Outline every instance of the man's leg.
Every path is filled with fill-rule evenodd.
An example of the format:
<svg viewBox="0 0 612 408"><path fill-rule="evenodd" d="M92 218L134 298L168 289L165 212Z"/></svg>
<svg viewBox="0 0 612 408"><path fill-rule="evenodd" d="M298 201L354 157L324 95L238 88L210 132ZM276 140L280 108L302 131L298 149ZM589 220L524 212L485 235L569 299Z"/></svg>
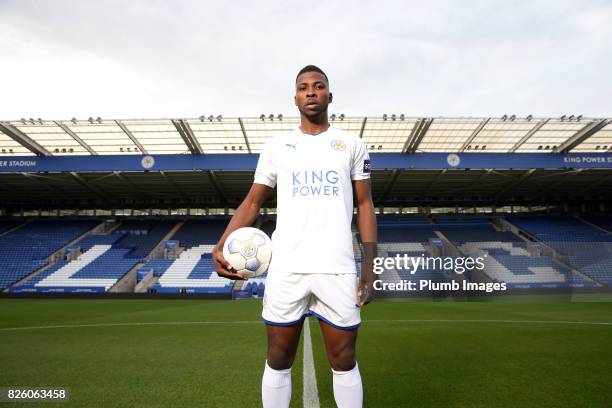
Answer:
<svg viewBox="0 0 612 408"><path fill-rule="evenodd" d="M333 375L333 387L334 397L338 408L362 408L363 395L362 382L355 356L355 351L357 335L357 328L346 330L338 329L325 322L320 319L320 326L322 331L326 349L326 353L332 369Z"/></svg>
<svg viewBox="0 0 612 408"><path fill-rule="evenodd" d="M262 399L264 408L285 408L289 407L291 396L291 370L295 357L303 324L303 320L291 326L282 326L266 325L268 340L267 360L262 381Z"/></svg>

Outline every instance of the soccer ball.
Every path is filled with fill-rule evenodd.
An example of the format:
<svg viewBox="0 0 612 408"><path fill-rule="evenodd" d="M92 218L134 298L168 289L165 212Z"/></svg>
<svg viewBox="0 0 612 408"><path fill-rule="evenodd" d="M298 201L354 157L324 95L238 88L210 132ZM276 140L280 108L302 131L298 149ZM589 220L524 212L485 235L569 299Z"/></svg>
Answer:
<svg viewBox="0 0 612 408"><path fill-rule="evenodd" d="M232 232L226 239L223 249L223 255L227 262L240 274L248 278L257 276L267 271L272 255L272 243L269 237L262 231L256 228L248 227L243 227Z"/></svg>

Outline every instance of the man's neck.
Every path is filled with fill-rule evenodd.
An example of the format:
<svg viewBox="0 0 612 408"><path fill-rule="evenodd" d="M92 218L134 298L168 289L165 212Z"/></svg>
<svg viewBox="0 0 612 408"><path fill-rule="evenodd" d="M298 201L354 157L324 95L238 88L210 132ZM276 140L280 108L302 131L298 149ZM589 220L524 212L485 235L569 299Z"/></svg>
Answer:
<svg viewBox="0 0 612 408"><path fill-rule="evenodd" d="M328 121L327 114L319 120L313 121L303 116L301 117L301 121L300 130L304 133L314 135L327 131L330 125Z"/></svg>

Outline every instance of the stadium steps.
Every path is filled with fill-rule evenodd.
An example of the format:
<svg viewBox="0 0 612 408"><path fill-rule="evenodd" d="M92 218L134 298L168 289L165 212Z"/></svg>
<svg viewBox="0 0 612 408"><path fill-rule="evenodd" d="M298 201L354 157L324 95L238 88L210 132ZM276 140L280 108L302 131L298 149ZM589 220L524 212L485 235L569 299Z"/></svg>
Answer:
<svg viewBox="0 0 612 408"><path fill-rule="evenodd" d="M9 291L9 288L19 286L43 272L54 265L60 260L64 258L64 251L69 247L77 243L86 237L95 232L99 230L104 223L103 221L84 233L68 243L49 256L47 259L48 263L40 268L35 270L31 273L8 287L7 287L5 291ZM22 224L15 228L9 231L13 231L28 224L34 220L29 220L29 222Z"/></svg>
<svg viewBox="0 0 612 408"><path fill-rule="evenodd" d="M167 240L171 240L177 231L184 225L185 221L179 221L161 240L151 251L145 258L145 260L156 258L162 258L165 243Z"/></svg>
<svg viewBox="0 0 612 408"><path fill-rule="evenodd" d="M27 225L33 221L33 220L29 219L31 220L26 220L26 221L13 227L1 233L0 232L0 236L6 235L11 233Z"/></svg>
<svg viewBox="0 0 612 408"><path fill-rule="evenodd" d="M144 263L138 263L132 268L112 286L108 290L107 292L116 293L131 293L135 292L136 282L136 277L137 271L145 265Z"/></svg>
<svg viewBox="0 0 612 408"><path fill-rule="evenodd" d="M509 221L502 217L497 220L499 220L499 224L505 228L509 231L523 240L528 243L533 242L539 242L539 240L530 234L513 224Z"/></svg>
<svg viewBox="0 0 612 408"><path fill-rule="evenodd" d="M549 256L554 262L576 274L586 281L591 282L601 287L605 287L606 285L598 280L590 276L583 273L571 265L561 260L561 254L552 247L534 235L507 220L502 220L511 227L511 231L516 235L530 242L536 242L542 245L545 250L543 255Z"/></svg>
<svg viewBox="0 0 612 408"><path fill-rule="evenodd" d="M248 281L245 281L237 280L234 285L233 290L236 291L242 290L246 285Z"/></svg>
<svg viewBox="0 0 612 408"><path fill-rule="evenodd" d="M141 281L136 284L134 291L134 293L146 293L150 287L151 287L158 283L159 278L154 275L153 271L152 271L144 277Z"/></svg>
<svg viewBox="0 0 612 408"><path fill-rule="evenodd" d="M443 241L445 250L451 249L451 254L446 254L446 256L464 257L469 255L460 250L458 246L445 235L442 231L436 230L435 234ZM491 282L495 280L485 271L479 272L474 272L470 279L475 282ZM458 275L455 280L457 280L460 282L466 280L470 281L463 275Z"/></svg>
<svg viewBox="0 0 612 408"><path fill-rule="evenodd" d="M112 233L122 225L122 222L120 221L115 221L113 225L107 230L101 233L105 235L108 235Z"/></svg>
<svg viewBox="0 0 612 408"><path fill-rule="evenodd" d="M450 254L446 254L446 256L464 256L464 255L455 244L444 235L444 233L438 230L433 231L437 236L437 237L441 239L444 244L445 249L448 250L450 249L451 253Z"/></svg>
<svg viewBox="0 0 612 408"><path fill-rule="evenodd" d="M59 249L59 250L52 254L49 258L56 261L58 255L61 260L63 257L64 251L69 247L77 243L86 237L97 232L103 228L104 222L103 220L102 222L96 225L96 226L77 237Z"/></svg>
<svg viewBox="0 0 612 408"><path fill-rule="evenodd" d="M352 243L354 256L356 261L360 261L362 256L360 243L359 242L357 238L357 233L353 231L352 236Z"/></svg>

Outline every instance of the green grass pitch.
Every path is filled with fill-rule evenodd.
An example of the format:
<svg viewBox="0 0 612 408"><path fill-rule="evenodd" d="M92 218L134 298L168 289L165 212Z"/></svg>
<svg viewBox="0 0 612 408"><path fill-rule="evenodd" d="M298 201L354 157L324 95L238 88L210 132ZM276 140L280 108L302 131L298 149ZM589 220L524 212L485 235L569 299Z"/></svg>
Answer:
<svg viewBox="0 0 612 408"><path fill-rule="evenodd" d="M110 407L260 407L260 383L265 357L265 331L260 319L261 301L0 299L0 386L34 387L53 386L70 388L70 401L49 406ZM376 302L364 308L358 344L358 359L364 383L365 407L612 407L612 302L529 301L508 302ZM333 407L331 373L327 363L317 322L310 318L317 382L321 407ZM293 369L293 407L302 407L302 345ZM21 402L2 406L41 406L37 403Z"/></svg>

